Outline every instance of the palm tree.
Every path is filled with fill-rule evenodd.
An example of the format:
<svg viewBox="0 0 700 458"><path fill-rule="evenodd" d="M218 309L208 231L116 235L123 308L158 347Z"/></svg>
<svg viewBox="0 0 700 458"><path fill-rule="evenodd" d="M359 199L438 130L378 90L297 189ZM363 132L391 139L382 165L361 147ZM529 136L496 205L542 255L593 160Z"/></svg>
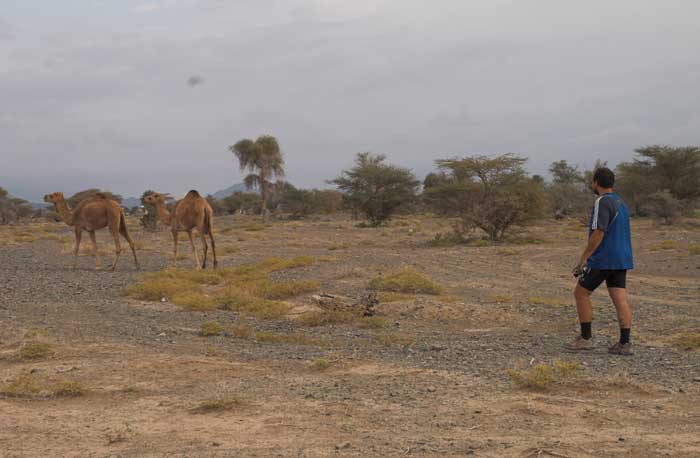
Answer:
<svg viewBox="0 0 700 458"><path fill-rule="evenodd" d="M278 179L284 177L284 160L278 143L275 137L267 135L262 135L255 140L243 139L228 148L238 158L241 171L247 170L251 173L244 178L244 183L248 189L258 188L261 194L262 202L262 215L263 221L267 220L268 213L267 204L273 188L273 177Z"/></svg>

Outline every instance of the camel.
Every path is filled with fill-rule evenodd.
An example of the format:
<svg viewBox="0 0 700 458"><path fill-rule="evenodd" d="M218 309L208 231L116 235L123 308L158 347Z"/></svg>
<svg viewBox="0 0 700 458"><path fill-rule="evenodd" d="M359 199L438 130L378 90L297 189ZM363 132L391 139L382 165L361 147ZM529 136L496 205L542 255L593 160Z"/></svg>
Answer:
<svg viewBox="0 0 700 458"><path fill-rule="evenodd" d="M124 213L120 205L116 201L109 199L103 194L99 193L78 203L73 210L70 209L62 192L56 192L44 196L44 202L53 204L56 211L66 224L74 228L76 241L74 251L74 268L77 268L79 249L83 231L87 231L93 244L95 257L96 269L101 269L98 253L95 231L107 227L113 236L115 245L115 260L109 268L113 272L116 267L121 253L120 234L126 239L132 251L136 268L140 269L133 241L128 232Z"/></svg>
<svg viewBox="0 0 700 458"><path fill-rule="evenodd" d="M190 190L183 199L176 201L172 213L167 210L165 203L166 199L164 195L156 193L146 196L143 201L154 206L158 213L159 219L171 227L174 243L173 267L177 265L178 241L178 233L183 231L187 233L192 247L196 270L200 270L200 261L193 238L193 229L197 229L201 237L203 246L203 260L201 264L201 268L206 268L208 248L206 238L206 234L210 237L213 259L213 266L215 270L218 265L213 234L213 210L207 201L195 190Z"/></svg>

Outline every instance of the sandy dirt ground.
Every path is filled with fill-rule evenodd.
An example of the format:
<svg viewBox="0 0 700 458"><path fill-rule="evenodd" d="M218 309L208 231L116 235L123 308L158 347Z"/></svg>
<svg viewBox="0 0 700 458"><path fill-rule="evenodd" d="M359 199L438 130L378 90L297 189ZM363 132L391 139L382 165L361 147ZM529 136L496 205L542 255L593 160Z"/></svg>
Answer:
<svg viewBox="0 0 700 458"><path fill-rule="evenodd" d="M594 295L595 350L584 354L563 353L562 346L577 334L570 271L585 243L585 229L568 220L530 228L518 238L497 246L431 246L435 234L450 230L448 221L427 217L401 217L386 227L364 229L345 216L276 222L264 226L250 217L220 218L216 221L220 268L250 264L272 257L312 256L313 264L272 274L274 280L303 279L319 281L319 292L358 298L372 279L404 267L414 268L444 287L442 295L400 294L376 306L384 325L369 328L354 323L305 326L297 318L318 308L310 292L287 300L293 308L287 316L260 320L226 310L190 311L167 302L133 300L122 293L144 273L161 270L171 262L169 232L145 233L131 222L143 269L138 273L128 252L123 255L115 272L95 271L93 258L86 251L74 270L70 253L72 234L65 225L40 223L2 228L0 235L0 421L0 457L510 457L700 457L700 350L682 350L683 335L700 331L700 257L692 248L700 243L700 228L690 223L670 229L642 219L633 221L636 269L628 279L634 315L634 356L608 356L607 347L617 336L615 314L603 288ZM571 377L557 377L541 389L516 385L508 370L526 371L558 360L579 365ZM224 332L207 338L198 334L201 323L220 322ZM98 238L104 265L111 256L112 243L104 232ZM242 324L275 340L242 336L233 331ZM192 268L188 243L182 244L179 266ZM46 351L35 355L21 352L42 343ZM220 408L202 409L207 401Z"/></svg>

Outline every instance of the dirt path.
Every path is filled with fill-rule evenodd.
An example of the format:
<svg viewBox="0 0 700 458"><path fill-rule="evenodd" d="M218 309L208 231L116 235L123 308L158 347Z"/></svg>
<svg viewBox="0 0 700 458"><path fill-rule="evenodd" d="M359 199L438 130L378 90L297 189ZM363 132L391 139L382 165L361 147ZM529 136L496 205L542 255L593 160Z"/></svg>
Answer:
<svg viewBox="0 0 700 458"><path fill-rule="evenodd" d="M362 290L371 276L405 265L414 266L449 288L449 297L418 296L380 305L380 313L392 326L380 331L348 325L301 327L289 319L246 321L253 329L279 335L301 334L324 344L269 343L232 336L228 331L241 322L239 315L223 310L191 313L167 303L146 303L126 299L120 292L140 277L128 256L122 257L117 273L92 271L92 258L81 257L79 270L70 269L70 258L54 240L0 247L0 383L6 385L27 373L42 383L79 382L86 391L79 397L0 398L0 456L152 457L171 456L271 456L294 457L363 456L606 457L700 457L700 354L671 348L668 338L678 332L700 328L697 307L700 294L700 259L675 253L650 251L644 247L670 235L656 232L639 239L638 262L645 267L630 279L635 311L635 356L615 359L605 353L607 338L615 335L614 313L599 294L595 313L598 348L587 355L562 354L561 344L573 336L576 324L569 298L571 281L566 274L575 239L563 227L557 242L507 247L463 247L429 248L401 225L380 231L355 229L348 221L278 224L258 233L244 231L242 222L223 222L235 229L222 236L220 245L235 244L240 251L223 259L223 266L253 262L272 256L312 255L319 263L279 275L320 280L322 290L346 295ZM557 359L579 362L581 376L538 392L514 387L506 370L551 362ZM139 234L143 269L154 272L166 266L167 239L161 234ZM40 333L53 349L50 357L32 360L15 357L27 340L27 332ZM228 330L225 335L204 338L196 334L201 322L216 320ZM206 413L194 413L203 400L233 399L231 409ZM412 339L412 345L380 344L377 333ZM319 371L309 363L323 357L329 367ZM312 307L310 296L295 298L296 305ZM682 237L698 242L698 232L687 232Z"/></svg>

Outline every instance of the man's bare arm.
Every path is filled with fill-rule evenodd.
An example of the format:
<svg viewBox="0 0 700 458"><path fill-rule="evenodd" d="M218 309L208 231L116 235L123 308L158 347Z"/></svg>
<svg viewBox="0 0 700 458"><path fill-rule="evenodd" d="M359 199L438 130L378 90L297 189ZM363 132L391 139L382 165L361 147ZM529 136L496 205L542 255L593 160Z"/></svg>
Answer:
<svg viewBox="0 0 700 458"><path fill-rule="evenodd" d="M589 258L593 254L600 244L605 236L605 232L598 230L594 230L589 237L587 245L580 259L578 266L584 266Z"/></svg>

